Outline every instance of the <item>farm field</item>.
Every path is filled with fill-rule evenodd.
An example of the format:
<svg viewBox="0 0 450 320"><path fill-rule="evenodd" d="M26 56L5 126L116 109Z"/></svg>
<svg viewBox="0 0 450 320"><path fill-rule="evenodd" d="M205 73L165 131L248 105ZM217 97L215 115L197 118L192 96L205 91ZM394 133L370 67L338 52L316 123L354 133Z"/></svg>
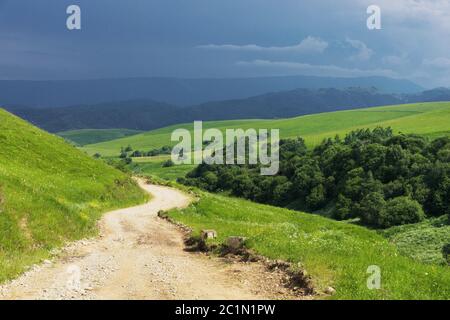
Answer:
<svg viewBox="0 0 450 320"><path fill-rule="evenodd" d="M422 134L433 138L450 134L450 102L441 102L439 103L424 103L405 105L379 107L310 115L287 119L260 120L213 121L203 123L203 128L217 128L221 130L237 128L247 129L254 128L280 129L281 138L287 138L299 136L304 138L308 146L313 146L321 142L324 138L333 137L338 134L342 136L351 131L360 128L374 128L378 126L392 127L395 132ZM168 145L175 145L170 139L171 133L178 128L193 130L193 123L172 126L102 143L86 145L81 149L92 155L98 153L104 156L119 156L121 147L132 146L134 150L146 151Z"/></svg>

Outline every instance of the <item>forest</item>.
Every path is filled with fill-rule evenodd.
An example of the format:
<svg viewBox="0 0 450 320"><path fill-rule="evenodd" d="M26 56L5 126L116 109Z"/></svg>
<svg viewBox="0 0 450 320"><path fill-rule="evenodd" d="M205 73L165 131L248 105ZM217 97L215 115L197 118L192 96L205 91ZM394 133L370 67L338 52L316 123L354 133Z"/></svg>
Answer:
<svg viewBox="0 0 450 320"><path fill-rule="evenodd" d="M344 137L327 138L311 150L307 148L302 138L280 140L280 172L275 176L261 176L258 165L215 165L201 164L178 181L186 185L196 186L209 191L228 194L257 202L322 214L338 220L354 219L367 226L378 228L387 228L393 226L420 222L426 218L450 214L450 137L443 137L432 140L419 135L394 134L391 128L378 127L374 129L361 129L351 132Z"/></svg>

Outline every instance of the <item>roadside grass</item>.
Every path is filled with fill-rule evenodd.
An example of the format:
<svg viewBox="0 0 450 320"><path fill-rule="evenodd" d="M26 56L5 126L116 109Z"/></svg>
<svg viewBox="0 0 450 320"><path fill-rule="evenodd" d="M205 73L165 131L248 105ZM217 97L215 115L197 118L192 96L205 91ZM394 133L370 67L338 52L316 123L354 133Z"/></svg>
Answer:
<svg viewBox="0 0 450 320"><path fill-rule="evenodd" d="M450 299L450 268L442 266L422 264L400 254L396 247L378 233L356 225L336 221L319 216L255 203L245 200L198 191L200 198L198 202L183 210L171 210L168 216L192 228L194 235L198 236L203 229L215 229L218 233L218 238L211 243L223 243L228 236L243 236L247 238L246 245L251 249L271 259L279 259L300 264L312 278L317 291L322 292L328 286L335 287L336 293L331 299ZM370 290L367 286L367 280L370 275L366 271L370 265L378 265L381 270L381 290Z"/></svg>
<svg viewBox="0 0 450 320"><path fill-rule="evenodd" d="M97 231L97 222L103 212L118 208L130 206L145 202L148 197L130 177L108 166L101 160L94 160L67 143L61 138L51 135L0 109L0 283L12 278L25 270L27 266L49 257L52 249L62 246L67 242L95 235Z"/></svg>
<svg viewBox="0 0 450 320"><path fill-rule="evenodd" d="M280 129L281 138L289 138L301 136L309 147L319 144L324 138L333 137L337 134L343 136L350 131L361 128L374 128L378 126L391 126L395 132L422 134L434 137L444 136L450 134L450 102L439 102L435 103L424 103L405 105L377 107L362 109L316 114L286 119L214 121L203 123L204 129L215 128L222 130L237 128L247 129L251 128ZM175 145L170 139L171 133L178 128L184 128L193 131L193 123L176 125L131 136L101 143L87 145L81 148L89 154L99 153L105 156L119 156L120 148L131 145L134 150L147 151L167 145Z"/></svg>
<svg viewBox="0 0 450 320"><path fill-rule="evenodd" d="M420 223L393 227L379 233L388 238L390 242L396 245L401 254L407 256L424 263L446 265L447 261L443 258L442 250L445 245L450 243L450 226L448 222L448 217L445 215L438 218L432 218Z"/></svg>
<svg viewBox="0 0 450 320"><path fill-rule="evenodd" d="M81 130L75 130L60 132L56 134L80 146L85 146L83 145L98 143L106 141L118 139L129 136L138 134L143 131L132 130L128 129L83 129Z"/></svg>

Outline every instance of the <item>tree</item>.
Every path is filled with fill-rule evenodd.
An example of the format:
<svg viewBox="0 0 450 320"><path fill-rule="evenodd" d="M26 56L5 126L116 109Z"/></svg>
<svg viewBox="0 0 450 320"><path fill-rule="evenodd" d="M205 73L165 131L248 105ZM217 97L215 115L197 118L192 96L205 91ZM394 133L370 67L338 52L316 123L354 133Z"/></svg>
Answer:
<svg viewBox="0 0 450 320"><path fill-rule="evenodd" d="M324 206L326 199L325 189L322 184L319 184L312 189L310 194L306 197L306 205L307 205L309 209L314 210L320 209Z"/></svg>
<svg viewBox="0 0 450 320"><path fill-rule="evenodd" d="M141 157L144 155L139 151L138 150L134 151L131 155L131 157Z"/></svg>
<svg viewBox="0 0 450 320"><path fill-rule="evenodd" d="M124 159L128 157L128 154L126 152L122 151L119 157L122 159Z"/></svg>
<svg viewBox="0 0 450 320"><path fill-rule="evenodd" d="M407 197L401 196L387 201L386 206L386 210L378 212L379 214L377 226L385 228L398 225L416 223L424 220L425 216L424 212L421 206L418 202Z"/></svg>
<svg viewBox="0 0 450 320"><path fill-rule="evenodd" d="M382 193L378 192L373 192L366 195L361 203L360 208L362 213L361 218L362 222L368 225L376 226L380 226L380 218L386 215L385 211L386 209L386 202Z"/></svg>
<svg viewBox="0 0 450 320"><path fill-rule="evenodd" d="M337 199L336 208L335 212L333 213L333 217L338 220L343 220L347 219L351 217L352 205L352 200L348 198L341 194L339 194Z"/></svg>
<svg viewBox="0 0 450 320"><path fill-rule="evenodd" d="M164 161L162 165L162 167L171 167L175 165L173 161L169 159L169 160Z"/></svg>

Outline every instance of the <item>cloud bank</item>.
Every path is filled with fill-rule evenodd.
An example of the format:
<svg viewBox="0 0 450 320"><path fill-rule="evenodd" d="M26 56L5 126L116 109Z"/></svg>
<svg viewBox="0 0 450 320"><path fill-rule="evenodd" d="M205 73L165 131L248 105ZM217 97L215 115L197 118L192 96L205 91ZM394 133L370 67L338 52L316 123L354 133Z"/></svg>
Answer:
<svg viewBox="0 0 450 320"><path fill-rule="evenodd" d="M284 52L307 53L321 53L325 51L328 46L328 43L322 39L309 36L296 45L288 46L263 46L252 44L241 45L229 44L213 44L201 45L196 48L211 50L241 51L262 52Z"/></svg>

